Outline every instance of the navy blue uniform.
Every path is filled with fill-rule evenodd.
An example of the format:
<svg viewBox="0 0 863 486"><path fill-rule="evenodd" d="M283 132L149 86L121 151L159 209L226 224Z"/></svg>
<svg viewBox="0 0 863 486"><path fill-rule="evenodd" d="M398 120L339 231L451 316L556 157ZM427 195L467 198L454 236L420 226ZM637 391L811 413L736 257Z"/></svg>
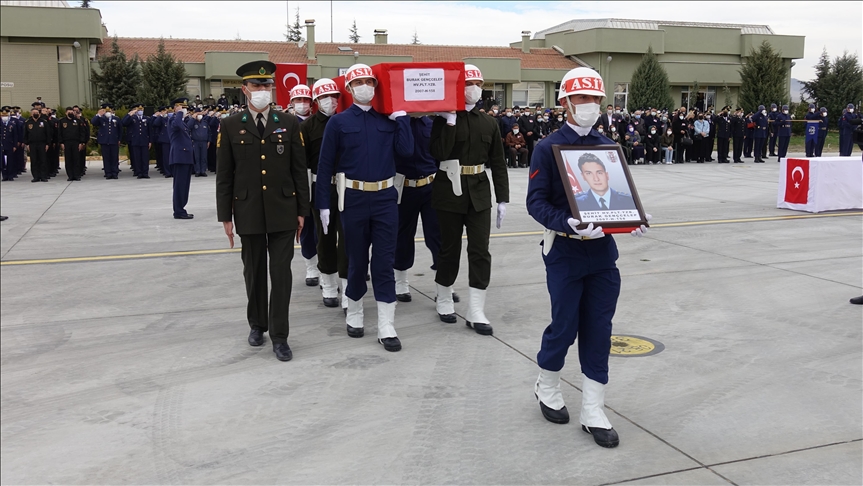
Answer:
<svg viewBox="0 0 863 486"><path fill-rule="evenodd" d="M407 180L419 180L437 174L437 163L429 152L431 132L433 123L429 117L411 118L411 128L415 144L413 154L409 157L395 156L396 172L405 176L406 180L398 210L399 222L394 268L398 270L408 270L413 266L415 255L415 240L418 217L422 216L424 242L432 255L432 269L436 270L441 244L440 231L436 211L431 207L432 183L419 187L409 187Z"/></svg>
<svg viewBox="0 0 863 486"><path fill-rule="evenodd" d="M173 113L170 113L165 116L153 116L150 123L154 126L154 132L155 137L154 142L156 145L156 150L161 153L162 167L162 173L167 177L171 177L170 160L170 150L171 146L170 139L170 131L169 127L171 118L173 117Z"/></svg>
<svg viewBox="0 0 863 486"><path fill-rule="evenodd" d="M21 150L19 146L22 142L15 121L10 117L6 123L0 122L0 149L2 149L3 164L2 169L2 179L5 181L11 181L18 175L16 153Z"/></svg>
<svg viewBox="0 0 863 486"><path fill-rule="evenodd" d="M754 140L754 144L755 162L763 162L763 152L765 149L765 145L768 135L768 118L759 111L752 116L752 120L755 124L754 132L753 136Z"/></svg>
<svg viewBox="0 0 863 486"><path fill-rule="evenodd" d="M805 149L806 157L815 157L815 150L817 146L820 121L820 116L816 113L810 112L805 115L806 124L805 127Z"/></svg>
<svg viewBox="0 0 863 486"><path fill-rule="evenodd" d="M769 156L776 156L776 145L778 133L779 123L778 121L781 114L777 111L771 111L767 115L769 139Z"/></svg>
<svg viewBox="0 0 863 486"><path fill-rule="evenodd" d="M745 158L751 158L754 144L755 123L754 122L751 115L744 118L745 132L744 138L743 153Z"/></svg>
<svg viewBox="0 0 863 486"><path fill-rule="evenodd" d="M846 111L840 119L839 125L840 135L840 156L850 156L853 150L855 125L850 122L856 119L860 116Z"/></svg>
<svg viewBox="0 0 863 486"><path fill-rule="evenodd" d="M148 178L149 164L149 147L150 141L149 134L148 121L147 117L139 116L131 116L127 113L122 120L122 125L126 127L129 152L130 159L133 171L140 178Z"/></svg>
<svg viewBox="0 0 863 486"><path fill-rule="evenodd" d="M825 143L828 130L829 119L826 112L822 112L820 117L821 121L818 128L818 139L817 146L815 152L815 156L818 157L822 156L823 148Z"/></svg>
<svg viewBox="0 0 863 486"><path fill-rule="evenodd" d="M191 178L194 163L193 146L189 128L181 115L175 114L169 121L170 152L169 157L169 162L173 179L173 213L175 217L184 216L188 213L185 208L188 201Z"/></svg>
<svg viewBox="0 0 863 486"><path fill-rule="evenodd" d="M406 157L413 153L414 144L409 117L403 116L393 121L372 109L365 111L355 104L343 112L332 116L325 129L317 172L318 180L327 181L337 172L343 172L348 179L369 182L383 181L396 176L394 152ZM372 245L371 273L376 301L386 303L396 302L393 267L398 225L397 192L394 186L379 191L371 192L346 189L344 210L341 216L347 246L348 266L348 282L346 294L351 300L359 301L367 291L365 278L369 264L369 246ZM330 194L332 184L316 184L315 205L318 209L330 209Z"/></svg>
<svg viewBox="0 0 863 486"><path fill-rule="evenodd" d="M101 116L97 115L92 118L91 122L94 127L97 127L97 141L100 145L103 162L103 168L105 177L117 177L119 173L119 147L121 132L122 128L120 124L120 119L112 114L109 118L108 114Z"/></svg>
<svg viewBox="0 0 863 486"><path fill-rule="evenodd" d="M730 120L730 129L733 145L733 163L743 163L742 158L744 143L744 138L746 134L746 121L742 115L733 115Z"/></svg>
<svg viewBox="0 0 863 486"><path fill-rule="evenodd" d="M607 235L601 238L588 240L573 239L557 236L548 254L543 256L546 269L547 285L551 300L552 323L543 332L541 348L537 356L539 368L555 372L563 368L568 350L578 336L578 353L582 372L590 379L603 384L608 383L608 362L611 343L612 322L621 285L620 275L615 263L618 257L618 251L613 236ZM573 230L566 221L572 216L565 192L569 185L562 183L552 149L552 144L575 145L590 145L613 144L611 140L593 130L586 136L580 136L567 124L537 145L531 165L526 203L529 214L544 227L557 232L572 234Z"/></svg>
<svg viewBox="0 0 863 486"><path fill-rule="evenodd" d="M207 169L211 172L216 172L216 148L220 125L220 119L217 113L216 115L204 119L209 127L209 147L207 153Z"/></svg>
<svg viewBox="0 0 863 486"><path fill-rule="evenodd" d="M786 157L792 133L791 122L791 117L784 113L779 113L775 118L774 125L775 123L775 129L778 139L778 151L777 155L779 159Z"/></svg>
<svg viewBox="0 0 863 486"><path fill-rule="evenodd" d="M187 118L186 123L190 131L193 146L194 162L194 171L196 175L206 174L207 168L207 156L208 144L210 139L209 124L202 116L202 120L196 120L196 114Z"/></svg>

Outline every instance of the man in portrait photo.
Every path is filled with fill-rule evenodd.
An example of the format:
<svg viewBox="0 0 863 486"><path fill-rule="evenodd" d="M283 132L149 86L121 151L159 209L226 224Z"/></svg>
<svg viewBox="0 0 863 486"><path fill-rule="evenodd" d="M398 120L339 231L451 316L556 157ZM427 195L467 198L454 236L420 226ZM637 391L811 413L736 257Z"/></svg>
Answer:
<svg viewBox="0 0 863 486"><path fill-rule="evenodd" d="M576 198L577 207L581 211L616 210L637 209L631 194L617 191L609 187L609 175L604 164L595 154L587 152L581 155L578 160L578 167L585 182L590 186L589 190Z"/></svg>

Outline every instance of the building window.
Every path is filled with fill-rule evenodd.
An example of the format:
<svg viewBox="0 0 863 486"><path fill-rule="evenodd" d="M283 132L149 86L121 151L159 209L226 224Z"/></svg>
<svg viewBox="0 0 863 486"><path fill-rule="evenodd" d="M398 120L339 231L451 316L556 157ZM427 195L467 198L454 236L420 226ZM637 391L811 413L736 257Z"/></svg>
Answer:
<svg viewBox="0 0 863 486"><path fill-rule="evenodd" d="M201 78L192 78L190 77L187 82L186 87L186 95L191 99L189 100L194 100L195 96L199 96L201 93Z"/></svg>
<svg viewBox="0 0 863 486"><path fill-rule="evenodd" d="M555 82L554 97L554 106L562 106L560 101L560 82Z"/></svg>
<svg viewBox="0 0 863 486"><path fill-rule="evenodd" d="M57 47L58 59L58 63L73 63L73 46L66 46L62 45Z"/></svg>
<svg viewBox="0 0 863 486"><path fill-rule="evenodd" d="M694 93L693 86L683 87L681 94L681 106L685 106L689 109L696 108L701 111L703 111L709 106L715 106L716 94L716 86L699 87L698 93Z"/></svg>
<svg viewBox="0 0 863 486"><path fill-rule="evenodd" d="M513 96L512 105L522 107L541 105L545 105L545 82L523 82L513 84Z"/></svg>
<svg viewBox="0 0 863 486"><path fill-rule="evenodd" d="M495 104L502 108L506 106L505 91L505 85L501 83L494 83L492 89L492 94Z"/></svg>
<svg viewBox="0 0 863 486"><path fill-rule="evenodd" d="M628 97L628 91L629 83L614 83L614 98L613 102L614 106L619 106L625 110L627 105Z"/></svg>

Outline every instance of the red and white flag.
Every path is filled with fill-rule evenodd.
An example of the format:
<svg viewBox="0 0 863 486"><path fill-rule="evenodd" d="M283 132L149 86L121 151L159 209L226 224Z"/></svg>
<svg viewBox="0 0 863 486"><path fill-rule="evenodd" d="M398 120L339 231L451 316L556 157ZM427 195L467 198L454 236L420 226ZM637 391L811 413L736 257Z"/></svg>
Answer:
<svg viewBox="0 0 863 486"><path fill-rule="evenodd" d="M299 84L307 84L307 65L300 63L277 63L275 76L276 92L276 103L283 106L286 111L290 101L290 92L292 88Z"/></svg>
<svg viewBox="0 0 863 486"><path fill-rule="evenodd" d="M786 181L784 202L794 204L807 204L808 200L809 182L809 160L805 159L793 159L789 158L786 162Z"/></svg>
<svg viewBox="0 0 863 486"><path fill-rule="evenodd" d="M583 192L579 182L572 168L572 163L571 165L567 159L566 164L567 173L572 192L577 195Z"/></svg>

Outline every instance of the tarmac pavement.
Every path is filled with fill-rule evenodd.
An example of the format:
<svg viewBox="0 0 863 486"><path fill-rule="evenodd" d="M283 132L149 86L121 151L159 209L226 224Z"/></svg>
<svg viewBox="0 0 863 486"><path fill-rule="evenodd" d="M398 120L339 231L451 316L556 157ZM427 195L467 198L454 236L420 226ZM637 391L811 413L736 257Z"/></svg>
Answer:
<svg viewBox="0 0 863 486"><path fill-rule="evenodd" d="M319 288L305 287L303 258L295 252L290 338L294 359L286 364L275 359L270 341L257 349L246 344L245 297L239 251L231 251L215 213L215 176L193 179L189 205L194 221L172 219L170 179L134 180L126 166L117 181L103 180L95 162L82 182L66 182L63 174L47 183L5 182L0 187L0 211L11 218L0 225L0 440L0 483L22 484L862 484L863 473L863 308L848 303L863 287L863 218L858 210L816 215L776 209L778 163L754 164L693 164L630 167L653 226L645 238L617 235L623 284L613 334L643 337L665 346L658 354L611 357L606 413L622 439L618 449L599 448L577 423L582 378L574 346L561 376L572 423L558 426L544 420L533 395L541 333L551 318L537 225L525 209L527 169L510 169L511 200L503 228L491 230L492 276L486 311L494 327L494 337L479 336L463 323L443 324L436 316L430 254L420 242L410 275L413 302L397 304L396 325L404 350L389 354L375 340L376 311L371 288L365 299L366 338L348 339L341 310L323 307ZM464 299L455 310L466 315L467 257L455 287Z"/></svg>

